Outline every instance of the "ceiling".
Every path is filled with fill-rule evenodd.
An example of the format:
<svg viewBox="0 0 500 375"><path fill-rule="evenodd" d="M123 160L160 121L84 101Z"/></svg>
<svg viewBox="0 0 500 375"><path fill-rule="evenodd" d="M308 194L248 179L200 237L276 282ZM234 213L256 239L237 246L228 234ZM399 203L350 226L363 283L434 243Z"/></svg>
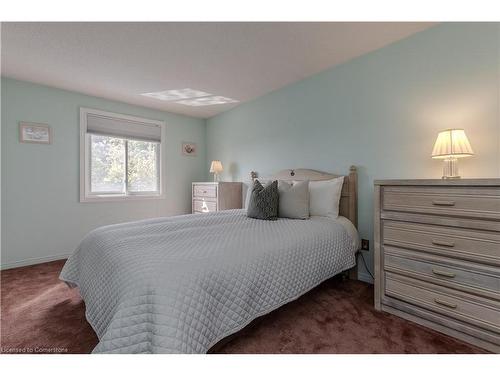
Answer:
<svg viewBox="0 0 500 375"><path fill-rule="evenodd" d="M207 118L272 91L430 27L432 23L200 23L2 23L1 75L128 103L196 117ZM238 100L234 103L193 107L143 96L139 94L188 88Z"/></svg>

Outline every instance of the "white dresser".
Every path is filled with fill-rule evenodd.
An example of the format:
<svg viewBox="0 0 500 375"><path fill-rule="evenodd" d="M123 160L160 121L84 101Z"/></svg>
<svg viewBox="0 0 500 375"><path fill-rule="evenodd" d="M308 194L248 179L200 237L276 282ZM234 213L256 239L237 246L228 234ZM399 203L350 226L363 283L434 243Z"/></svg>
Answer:
<svg viewBox="0 0 500 375"><path fill-rule="evenodd" d="M375 308L394 314L494 352L500 352L500 179L461 179L457 180L385 180L375 181L374 205L375 209L374 235L375 243Z"/></svg>
<svg viewBox="0 0 500 375"><path fill-rule="evenodd" d="M242 182L192 182L192 213L204 213L230 209L235 209L242 208Z"/></svg>

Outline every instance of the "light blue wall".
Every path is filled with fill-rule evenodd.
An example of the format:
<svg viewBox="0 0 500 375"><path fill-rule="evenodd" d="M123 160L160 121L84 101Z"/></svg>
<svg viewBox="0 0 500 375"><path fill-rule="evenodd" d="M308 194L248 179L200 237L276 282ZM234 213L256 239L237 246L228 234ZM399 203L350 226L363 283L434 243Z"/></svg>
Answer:
<svg viewBox="0 0 500 375"><path fill-rule="evenodd" d="M443 24L252 101L207 121L207 160L220 159L226 168L223 178L227 180L248 180L249 171L256 170L262 176L281 169L302 167L342 173L346 173L351 164L357 165L359 173L359 230L363 238L373 239L372 208L373 180L387 178L440 178L442 163L429 157L438 130L453 127L464 127L477 156L460 161L460 167L465 177L500 177L500 127L499 110L500 24ZM371 268L372 256L371 250L367 257Z"/></svg>
<svg viewBox="0 0 500 375"><path fill-rule="evenodd" d="M2 249L1 266L22 264L26 261L41 261L71 253L88 231L102 225L151 217L186 213L191 211L191 182L205 178L205 121L125 104L11 79L2 79L1 155L2 165ZM79 203L79 110L81 106L166 121L167 127L164 152L167 172L166 199L102 203ZM52 145L22 144L18 140L18 121L49 123L54 133ZM181 156L181 141L192 141L198 144L199 157Z"/></svg>

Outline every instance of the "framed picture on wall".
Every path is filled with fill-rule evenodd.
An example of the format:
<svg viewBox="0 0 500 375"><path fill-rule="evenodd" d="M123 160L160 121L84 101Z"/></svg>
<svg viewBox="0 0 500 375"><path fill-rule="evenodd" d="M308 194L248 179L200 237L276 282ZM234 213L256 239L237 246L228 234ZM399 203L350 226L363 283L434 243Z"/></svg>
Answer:
<svg viewBox="0 0 500 375"><path fill-rule="evenodd" d="M182 145L182 153L183 155L192 156L196 156L197 154L197 147L196 143L190 142L183 142Z"/></svg>
<svg viewBox="0 0 500 375"><path fill-rule="evenodd" d="M19 139L21 143L27 143L50 144L52 141L52 134L50 126L46 124L33 123L27 122L19 122Z"/></svg>

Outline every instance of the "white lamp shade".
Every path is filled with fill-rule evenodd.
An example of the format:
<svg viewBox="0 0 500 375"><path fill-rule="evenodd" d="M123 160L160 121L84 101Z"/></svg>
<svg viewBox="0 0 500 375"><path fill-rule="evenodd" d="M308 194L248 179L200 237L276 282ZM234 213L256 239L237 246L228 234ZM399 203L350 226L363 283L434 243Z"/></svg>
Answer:
<svg viewBox="0 0 500 375"><path fill-rule="evenodd" d="M215 160L211 162L210 173L214 173L218 174L222 172L223 172L223 168L222 164L219 160Z"/></svg>
<svg viewBox="0 0 500 375"><path fill-rule="evenodd" d="M451 157L456 158L472 156L474 153L463 129L449 129L442 131L438 134L432 153L432 158L443 159Z"/></svg>

